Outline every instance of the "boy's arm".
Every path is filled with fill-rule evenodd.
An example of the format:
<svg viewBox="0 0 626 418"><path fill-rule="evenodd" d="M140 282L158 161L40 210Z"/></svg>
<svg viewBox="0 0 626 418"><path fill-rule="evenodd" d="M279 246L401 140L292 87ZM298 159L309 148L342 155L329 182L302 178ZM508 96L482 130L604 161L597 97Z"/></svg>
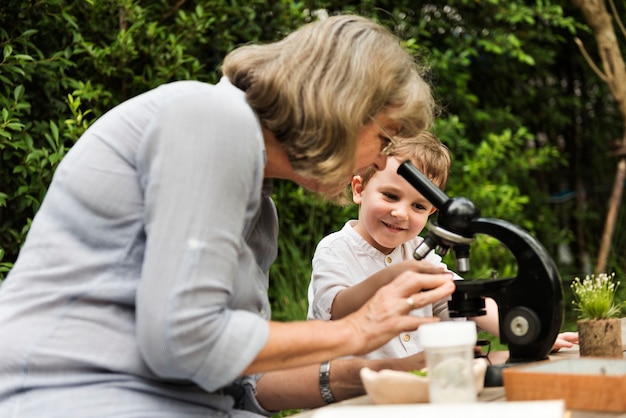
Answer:
<svg viewBox="0 0 626 418"><path fill-rule="evenodd" d="M474 321L482 330L486 331L495 336L499 338L499 324L498 307L496 302L491 298L485 298L485 305L487 314L482 316L467 318Z"/></svg>
<svg viewBox="0 0 626 418"><path fill-rule="evenodd" d="M359 283L339 291L335 297L331 309L331 320L339 319L357 310L368 300L374 295L379 288L389 283L402 272L408 270L416 270L417 263L426 263L432 265L426 261L407 260L397 264L387 267L372 275ZM440 267L440 271L446 271L445 267Z"/></svg>
<svg viewBox="0 0 626 418"><path fill-rule="evenodd" d="M383 269L357 284L346 288L338 292L333 301L331 309L331 320L339 319L359 309L366 301L370 299L379 288L387 284L399 274L400 270L396 269L401 265L400 264L388 267Z"/></svg>

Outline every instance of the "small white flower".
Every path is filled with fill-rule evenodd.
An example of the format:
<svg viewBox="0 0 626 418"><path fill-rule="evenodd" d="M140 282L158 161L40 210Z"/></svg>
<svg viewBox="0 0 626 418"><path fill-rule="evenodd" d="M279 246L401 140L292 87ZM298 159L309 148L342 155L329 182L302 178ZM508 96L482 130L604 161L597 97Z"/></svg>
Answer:
<svg viewBox="0 0 626 418"><path fill-rule="evenodd" d="M578 312L580 319L600 319L616 317L621 313L621 306L615 304L615 296L617 288L621 282L614 282L615 274L613 272L610 276L605 273L601 273L597 276L591 275L587 275L584 280L576 277L571 285L574 297L573 304Z"/></svg>

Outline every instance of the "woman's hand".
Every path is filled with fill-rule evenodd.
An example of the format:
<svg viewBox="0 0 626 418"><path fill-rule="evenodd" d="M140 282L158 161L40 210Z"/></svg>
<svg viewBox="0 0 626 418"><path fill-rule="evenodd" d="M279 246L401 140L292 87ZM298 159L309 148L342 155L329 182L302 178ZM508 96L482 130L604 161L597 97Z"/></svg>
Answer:
<svg viewBox="0 0 626 418"><path fill-rule="evenodd" d="M329 321L300 321L283 323L274 321L269 322L269 334L266 344L254 360L241 374L245 375L298 367L340 357L366 354L381 346L402 332L415 330L423 323L436 322L438 318L422 318L409 315L410 311L448 297L455 289L452 273L424 261L410 261L402 263L404 270L396 268L399 273L378 289L370 299L366 299L356 311L341 319Z"/></svg>
<svg viewBox="0 0 626 418"><path fill-rule="evenodd" d="M331 319L336 320L345 317L361 308L366 302L372 298L379 289L392 282L406 271L411 271L417 273L424 273L433 274L442 273L446 271L444 267L440 266L436 266L426 261L419 261L411 259L390 266L382 269L376 273L356 284L348 287L338 292L333 302L331 309Z"/></svg>
<svg viewBox="0 0 626 418"><path fill-rule="evenodd" d="M434 266L426 262L409 262L402 263L416 270L405 270L386 285L382 287L358 310L344 319L352 325L354 332L354 341L357 345L355 354L365 354L379 347L401 332L416 330L422 323L436 322L438 318L422 318L408 315L410 311L449 297L455 289L452 273L445 272L439 267Z"/></svg>

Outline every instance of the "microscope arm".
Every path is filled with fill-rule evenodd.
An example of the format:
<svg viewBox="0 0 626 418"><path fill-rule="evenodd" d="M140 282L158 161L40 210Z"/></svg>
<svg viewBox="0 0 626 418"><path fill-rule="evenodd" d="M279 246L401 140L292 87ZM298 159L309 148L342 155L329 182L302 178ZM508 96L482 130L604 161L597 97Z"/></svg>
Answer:
<svg viewBox="0 0 626 418"><path fill-rule="evenodd" d="M517 262L517 276L511 279L470 281L482 288L482 296L494 298L499 308L500 340L504 343L508 343L511 363L517 361L540 360L547 358L562 326L564 310L561 279L555 264L543 246L525 230L500 219L477 218L472 222L471 231L475 234L485 234L496 238L510 250Z"/></svg>

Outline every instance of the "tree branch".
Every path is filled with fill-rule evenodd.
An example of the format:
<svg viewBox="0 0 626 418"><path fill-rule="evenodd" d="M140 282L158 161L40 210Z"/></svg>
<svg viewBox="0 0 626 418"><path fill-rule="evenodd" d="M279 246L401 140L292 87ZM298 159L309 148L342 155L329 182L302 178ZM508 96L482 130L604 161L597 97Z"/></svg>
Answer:
<svg viewBox="0 0 626 418"><path fill-rule="evenodd" d="M614 0L609 0L614 19L621 32L624 37L626 37L626 29L623 24L617 12L615 5Z"/></svg>
<svg viewBox="0 0 626 418"><path fill-rule="evenodd" d="M177 2L172 9L171 9L161 18L161 22L165 21L173 15L185 4L186 0L178 0Z"/></svg>
<svg viewBox="0 0 626 418"><path fill-rule="evenodd" d="M597 74L600 79L606 83L608 83L608 80L606 76L599 67L595 65L595 64L586 50L581 40L577 37L574 39L582 54L585 59L592 70Z"/></svg>

